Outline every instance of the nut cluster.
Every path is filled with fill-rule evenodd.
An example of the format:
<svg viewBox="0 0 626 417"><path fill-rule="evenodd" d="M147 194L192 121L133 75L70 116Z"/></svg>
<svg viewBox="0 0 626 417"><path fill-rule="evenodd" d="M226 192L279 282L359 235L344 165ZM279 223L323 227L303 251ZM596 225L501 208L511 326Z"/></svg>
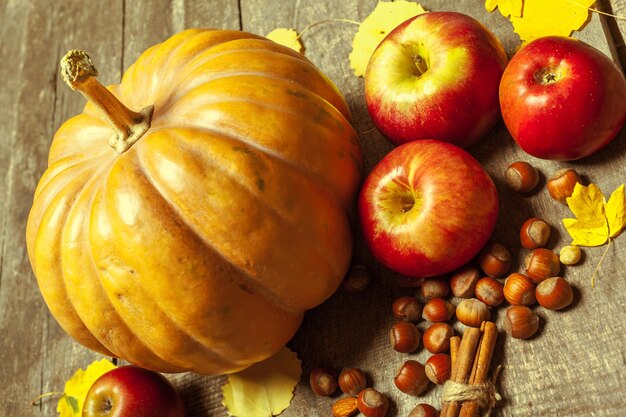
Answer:
<svg viewBox="0 0 626 417"><path fill-rule="evenodd" d="M550 225L540 218L532 217L522 224L519 235L521 247L531 250L525 258L523 273L514 272L508 276L504 283L503 294L507 302L512 305L507 309L505 317L505 328L512 337L522 339L531 338L539 328L540 319L529 307L536 303L548 310L558 310L566 308L573 302L574 292L569 283L559 275L562 265L573 265L579 262L581 255L580 248L570 245L563 247L558 255L545 247L550 239L551 231ZM550 196L564 205L572 194L577 183L581 183L581 178L574 169L563 169L555 173L548 179L546 188ZM515 162L506 171L507 184L516 191L527 192L537 186L535 182L539 175L536 169L524 162ZM520 184L530 184L535 183L534 187L522 190Z"/></svg>
<svg viewBox="0 0 626 417"><path fill-rule="evenodd" d="M327 367L320 367L312 370L310 376L310 385L312 390L316 395L323 396L329 396L333 395L338 386L346 396L338 399L332 404L331 411L333 417L349 417L359 412L366 417L385 417L389 408L389 400L385 395L371 387L367 387L367 378L364 372L357 368L346 368L342 370L338 377L334 369Z"/></svg>
<svg viewBox="0 0 626 417"><path fill-rule="evenodd" d="M563 246L558 255L547 247L552 229L546 221L537 217L530 217L519 228L519 242L522 248L528 251L520 272L509 272L514 262L509 249L500 242L493 240L482 249L476 259L476 264L468 264L451 273L449 277L438 277L423 279L399 276L397 284L406 289L416 288L417 294L401 296L393 300L392 309L396 322L390 327L389 338L392 349L398 353L409 354L416 351L421 343L431 355L424 364L412 359L405 360L394 377L394 383L398 390L408 395L420 396L430 384L442 384L451 377L452 359L449 353L452 338L454 342L452 357L458 352L458 341L449 322L454 315L459 322L475 331L490 320L494 309L506 302L510 305L504 313L504 327L511 338L530 339L538 332L541 320L531 307L537 304L548 310L563 310L574 301L574 292L570 284L560 275L562 265L574 265L580 261L581 253L577 246ZM338 386L347 397L341 398L332 405L333 417L347 417L360 412L366 417L384 417L389 410L389 398L373 388L367 386L366 374L356 368L346 368L338 375L328 368L317 368L311 372L311 388L317 395L326 396L333 395ZM535 191L540 181L540 174L530 163L519 161L510 165L506 172L506 183L517 192L525 194ZM548 191L552 198L562 203L571 195L580 178L573 169L558 171L547 182ZM363 266L354 266L344 281L344 287L351 292L363 291L369 283L369 276ZM419 404L410 412L409 417L432 417L438 415L437 410L428 404ZM428 323L422 336L416 324L421 318ZM453 303L446 299L451 295L461 300Z"/></svg>

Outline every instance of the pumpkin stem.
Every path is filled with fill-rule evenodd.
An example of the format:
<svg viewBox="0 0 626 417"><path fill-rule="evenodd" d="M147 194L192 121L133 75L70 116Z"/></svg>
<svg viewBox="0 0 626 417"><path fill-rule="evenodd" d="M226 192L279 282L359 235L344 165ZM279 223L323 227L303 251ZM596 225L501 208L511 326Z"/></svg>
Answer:
<svg viewBox="0 0 626 417"><path fill-rule="evenodd" d="M120 154L128 150L150 127L151 119L155 106L147 106L137 113L129 109L122 103L104 86L95 78L98 74L91 59L85 52L78 50L71 50L61 59L61 74L63 79L72 90L78 90L90 101L101 110L104 116L111 125L115 133L108 143Z"/></svg>

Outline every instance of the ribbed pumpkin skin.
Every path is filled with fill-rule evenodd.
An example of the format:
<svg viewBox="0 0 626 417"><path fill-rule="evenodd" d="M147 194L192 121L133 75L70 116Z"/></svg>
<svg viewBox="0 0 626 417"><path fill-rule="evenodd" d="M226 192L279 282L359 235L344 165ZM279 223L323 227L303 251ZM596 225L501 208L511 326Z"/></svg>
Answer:
<svg viewBox="0 0 626 417"><path fill-rule="evenodd" d="M88 103L83 113L67 121L57 132L50 149L49 166L38 185L27 226L28 253L44 299L63 329L85 346L153 370L172 372L188 370L206 375L234 372L272 355L290 339L301 322L304 311L321 303L335 291L348 267L352 244L348 214L361 177L361 158L356 134L350 124L347 106L337 89L305 57L262 38L238 31L187 30L147 50L126 73L120 85L108 87L130 110L155 105L150 130L126 152L118 155L107 143L113 132L96 107Z"/></svg>

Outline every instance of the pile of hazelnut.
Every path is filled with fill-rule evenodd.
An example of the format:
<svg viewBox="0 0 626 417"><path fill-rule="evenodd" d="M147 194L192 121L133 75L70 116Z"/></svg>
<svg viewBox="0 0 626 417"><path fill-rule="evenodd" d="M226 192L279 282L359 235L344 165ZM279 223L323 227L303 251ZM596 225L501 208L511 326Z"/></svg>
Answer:
<svg viewBox="0 0 626 417"><path fill-rule="evenodd" d="M545 247L550 237L551 226L541 218L534 217L525 221L520 228L519 237L521 246L530 251L525 259L523 272L510 272L512 257L508 249L499 242L493 241L486 245L476 259L477 265L469 264L453 272L450 276L426 279L419 283L419 292L424 301L424 306L416 296L401 296L392 303L393 314L398 320L392 325L389 335L391 346L398 353L412 353L421 345L432 354L424 364L412 359L406 360L395 376L394 383L401 392L413 396L421 395L430 383L443 384L451 377L450 339L456 334L448 323L454 315L464 326L479 327L483 321L490 320L492 311L507 301L510 305L505 312L504 325L506 332L513 338L528 339L538 331L540 320L530 307L537 303L548 310L560 310L570 305L574 297L572 286L560 275L561 265L574 265L581 259L581 252L577 246L564 246L558 255ZM338 388L348 396L341 398L332 405L333 417L348 417L360 411L365 417L384 417L388 411L389 401L385 395L367 386L365 373L355 368L344 369L338 376L334 370L326 368L315 368L310 375L311 389L318 395L330 397ZM535 189L539 182L539 174L532 165L521 161L510 165L506 172L506 182L513 190L525 194ZM576 183L582 181L573 169L557 171L547 182L548 191L555 200L566 204L566 198L572 195ZM350 292L360 292L369 285L369 276L363 266L355 266L344 282L344 289ZM429 404L418 404L408 417L429 417L438 415L438 411ZM422 336L415 323L422 319L430 323ZM415 286L415 280L399 279L400 285ZM455 305L446 298L450 295L461 300Z"/></svg>
<svg viewBox="0 0 626 417"><path fill-rule="evenodd" d="M316 368L311 371L309 380L312 391L319 396L331 396L339 389L346 395L335 402L332 406L332 417L348 417L360 412L366 417L385 417L389 408L389 399L385 395L373 388L367 386L367 379L365 373L357 368L344 368L338 376L335 370L331 368ZM435 417L439 414L435 408L427 404L419 404L408 417ZM425 372L423 366L415 361L409 361L416 363L415 367L403 367L402 373L408 379L416 379ZM423 388L415 387L406 389L412 389L416 392L422 392L428 382L424 376Z"/></svg>

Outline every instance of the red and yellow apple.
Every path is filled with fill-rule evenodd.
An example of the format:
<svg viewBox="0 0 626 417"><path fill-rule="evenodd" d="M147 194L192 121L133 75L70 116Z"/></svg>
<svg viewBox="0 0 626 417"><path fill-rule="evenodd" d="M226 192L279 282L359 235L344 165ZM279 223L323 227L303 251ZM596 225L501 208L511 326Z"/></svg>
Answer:
<svg viewBox="0 0 626 417"><path fill-rule="evenodd" d="M116 368L100 376L93 384L87 394L83 408L82 417L186 417L186 412L182 400L173 385L161 374L135 366L130 365Z"/></svg>
<svg viewBox="0 0 626 417"><path fill-rule="evenodd" d="M497 190L492 180L476 159L460 147L437 140L420 140L405 144L394 149L381 160L365 181L360 193L358 203L359 217L363 235L374 257L387 267L403 275L418 278L442 275L464 265L476 255L489 239L496 222L499 206Z"/></svg>
<svg viewBox="0 0 626 417"><path fill-rule="evenodd" d="M525 152L539 158L554 160L576 160L592 154L605 146L614 139L626 122L626 81L615 63L601 52L579 40L562 37L546 37L532 41L518 52L511 60L502 77L500 88L500 100L503 119L512 137Z"/></svg>
<svg viewBox="0 0 626 417"><path fill-rule="evenodd" d="M452 12L430 12L411 18L397 27L384 38L371 57L365 75L365 96L368 110L376 127L388 140L397 145L418 139L437 139L465 147L471 146L486 134L499 120L498 86L507 61L505 51L497 38L477 20L463 14Z"/></svg>

